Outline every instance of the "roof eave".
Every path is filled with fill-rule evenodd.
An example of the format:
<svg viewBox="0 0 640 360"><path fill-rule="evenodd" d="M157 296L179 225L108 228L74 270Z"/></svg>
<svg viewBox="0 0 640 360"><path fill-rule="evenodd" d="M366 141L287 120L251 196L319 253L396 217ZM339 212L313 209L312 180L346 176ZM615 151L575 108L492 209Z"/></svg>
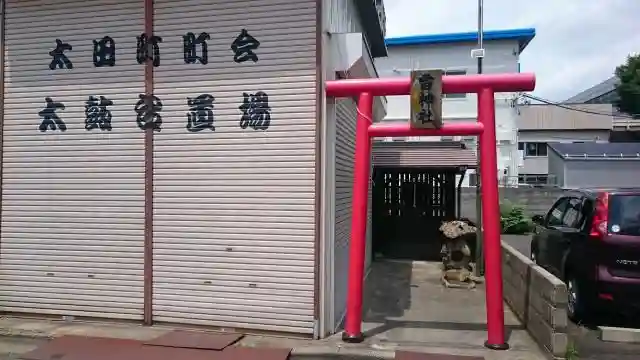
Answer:
<svg viewBox="0 0 640 360"><path fill-rule="evenodd" d="M371 50L371 54L372 58L385 57L388 55L386 43L385 42L383 30L381 26L377 10L374 1L364 1L360 0L354 2L358 12L360 14L362 26Z"/></svg>
<svg viewBox="0 0 640 360"><path fill-rule="evenodd" d="M469 42L475 42L479 39L477 32L467 32L463 33L451 33L443 34L421 35L402 37L387 38L385 41L387 47L399 46L426 45ZM517 40L519 45L519 51L522 52L528 45L535 36L536 32L534 28L527 28L523 29L496 30L483 32L483 40L487 41L498 40Z"/></svg>
<svg viewBox="0 0 640 360"><path fill-rule="evenodd" d="M617 157L600 157L602 158L594 157L587 157L581 158L583 157L567 156L562 156L563 160L570 161L640 161L640 157L636 158L632 157L623 158Z"/></svg>

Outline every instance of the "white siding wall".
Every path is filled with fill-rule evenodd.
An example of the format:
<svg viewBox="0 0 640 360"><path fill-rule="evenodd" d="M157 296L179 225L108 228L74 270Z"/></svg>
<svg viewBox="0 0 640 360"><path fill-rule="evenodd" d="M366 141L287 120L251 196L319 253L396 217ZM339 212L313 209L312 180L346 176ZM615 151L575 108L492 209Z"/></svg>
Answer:
<svg viewBox="0 0 640 360"><path fill-rule="evenodd" d="M362 28L358 13L354 2L359 0L325 0L323 4L325 7L325 13L328 14L326 25L329 31L333 33L362 33Z"/></svg>
<svg viewBox="0 0 640 360"><path fill-rule="evenodd" d="M574 188L600 188L607 187L611 188L624 187L637 187L640 176L640 167L637 160L632 159L628 160L606 159L602 160L572 160L564 161L564 180L562 184L563 188L573 189Z"/></svg>
<svg viewBox="0 0 640 360"><path fill-rule="evenodd" d="M389 56L385 58L379 58L375 61L380 77L409 76L412 69L437 68L447 70L464 70L468 74L477 74L477 61L469 55L471 50L476 47L476 43L455 43L451 44L417 45L413 46L392 46L388 48ZM514 95L510 93L499 93L495 95L497 141L496 145L498 159L499 173L508 168L512 177L518 177L518 156L516 142L517 135L516 124L516 112L510 105L510 100ZM483 65L483 73L512 73L518 71L518 43L514 40L493 40L484 43L486 54ZM477 94L467 94L465 98L443 98L443 117L446 122L461 121L477 121ZM386 121L408 121L410 108L408 96L394 96L388 98ZM441 137L415 137L407 139L414 141L439 141ZM475 170L469 170L462 186L469 186L469 176Z"/></svg>
<svg viewBox="0 0 640 360"><path fill-rule="evenodd" d="M357 105L355 99L343 98L341 99L327 99L327 106L326 121L332 123L327 134L329 149L325 152L330 158L326 161L333 162L334 177L326 180L332 188L332 198L329 202L334 205L331 214L333 218L326 221L333 221L332 232L328 235L331 239L327 243L332 245L334 253L326 255L331 257L332 277L330 284L333 304L332 318L334 330L339 327L345 314L347 295L349 259L349 248L351 236L352 197ZM325 5L325 26L333 33L349 33L362 31L359 16L352 0L326 0ZM371 260L371 189L369 189L369 198L367 232L367 254L365 266L368 270ZM331 61L326 61L327 80L333 80L335 76L335 69ZM340 54L328 54L327 59L335 59ZM379 106L379 98L374 103Z"/></svg>
<svg viewBox="0 0 640 360"><path fill-rule="evenodd" d="M529 174L530 175L539 175L548 173L548 158L545 156L537 156L533 157L523 157L523 166L519 169L519 173L525 175Z"/></svg>
<svg viewBox="0 0 640 360"><path fill-rule="evenodd" d="M565 163L564 159L561 157L554 151L549 150L548 154L548 158L544 160L548 160L548 174L552 177L555 182L556 186L563 188L565 187L565 171L566 173Z"/></svg>
<svg viewBox="0 0 640 360"><path fill-rule="evenodd" d="M314 252L316 104L316 4L314 0L248 1L155 0L155 34L162 37L162 64L155 72L155 93L163 102L163 129L155 134L154 257L154 319L163 321L304 333L312 333L314 325ZM267 92L271 109L271 123L268 130L240 129L243 92L254 94L259 91ZM185 98L207 93L214 96L215 131L190 132L186 130L188 106ZM212 37L208 42L208 65L184 63L182 35L190 31L195 33L206 32ZM262 44L255 52L260 60L235 63L230 45L244 28Z"/></svg>
<svg viewBox="0 0 640 360"><path fill-rule="evenodd" d="M2 211L2 225L0 265L0 308L5 311L114 318L142 319L143 309L144 181L144 134L136 125L134 107L140 93L144 92L144 68L136 62L136 36L143 32L143 1L109 0L60 1L52 0L6 0L5 33ZM85 130L85 103L90 96L110 99L113 131ZM93 41L109 36L115 40L117 51L115 67L93 67ZM46 96L66 107L55 112L67 127L66 131L56 130L38 131L41 120L39 113L45 106ZM73 47L64 53L73 64L73 69L49 69L50 53L55 47L57 38Z"/></svg>
<svg viewBox="0 0 640 360"><path fill-rule="evenodd" d="M464 70L469 74L477 74L477 61L470 56L470 51L477 46L472 43L458 43L454 44L421 45L409 46L391 46L388 50L388 57L375 59L379 75L383 77L408 76L412 69L437 68L447 70ZM483 65L483 73L508 73L517 72L517 56L513 54L519 48L516 40L496 40L485 43L486 55ZM475 118L477 114L477 96L469 93L466 98L452 98L443 100L443 115L445 119L468 118ZM407 119L409 115L409 101L408 96L389 96L387 119ZM506 113L507 109L512 110L503 99L512 97L509 93L496 94L496 117L498 122L504 122L505 125L515 121L515 113Z"/></svg>

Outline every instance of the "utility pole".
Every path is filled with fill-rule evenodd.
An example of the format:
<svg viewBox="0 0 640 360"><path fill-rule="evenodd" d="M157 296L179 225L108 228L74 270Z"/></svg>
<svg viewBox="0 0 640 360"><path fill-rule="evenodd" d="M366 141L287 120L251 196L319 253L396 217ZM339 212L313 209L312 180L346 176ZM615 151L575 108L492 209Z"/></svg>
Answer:
<svg viewBox="0 0 640 360"><path fill-rule="evenodd" d="M481 166L479 153L480 145L480 137L477 137L476 146L477 144L476 153L477 158L476 177L476 224L477 228L476 233L476 266L475 270L476 276L484 276L483 236L482 215L482 204L480 175L480 168ZM483 65L484 50L483 45L483 0L478 0L478 48L474 53L477 59L477 73L482 75Z"/></svg>
<svg viewBox="0 0 640 360"><path fill-rule="evenodd" d="M483 0L478 0L478 48L480 52L484 52L483 43ZM482 69L484 53L477 57L477 70L478 74L482 74Z"/></svg>

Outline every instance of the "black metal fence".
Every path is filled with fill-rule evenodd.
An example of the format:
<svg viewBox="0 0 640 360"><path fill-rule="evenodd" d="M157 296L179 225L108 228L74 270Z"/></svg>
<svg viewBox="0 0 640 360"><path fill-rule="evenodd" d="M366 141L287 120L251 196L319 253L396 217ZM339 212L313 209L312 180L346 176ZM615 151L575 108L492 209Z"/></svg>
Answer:
<svg viewBox="0 0 640 360"><path fill-rule="evenodd" d="M454 219L456 215L456 170L422 169L390 168L375 168L373 179L373 220L373 243L374 251L386 257L401 258L426 258L433 257L433 251L439 252L440 243L438 229L442 221Z"/></svg>

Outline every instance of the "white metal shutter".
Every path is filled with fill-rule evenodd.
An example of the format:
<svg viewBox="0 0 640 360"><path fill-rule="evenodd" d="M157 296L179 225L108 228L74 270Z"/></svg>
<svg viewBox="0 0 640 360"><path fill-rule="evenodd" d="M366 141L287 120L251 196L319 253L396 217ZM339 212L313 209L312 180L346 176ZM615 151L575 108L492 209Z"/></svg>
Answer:
<svg viewBox="0 0 640 360"><path fill-rule="evenodd" d="M335 175L335 221L334 262L335 266L334 293L335 323L338 325L345 313L346 308L349 266L349 249L351 237L351 225L353 209L353 186L355 151L355 142L357 118L357 103L351 99L336 99L336 108ZM369 186L367 219L365 270L369 268L371 260L371 226L372 192Z"/></svg>
<svg viewBox="0 0 640 360"><path fill-rule="evenodd" d="M349 248L351 233L352 196L354 167L356 121L356 103L351 99L336 99L336 108L335 175L335 219L334 264L335 268L334 293L335 323L338 324L345 313L347 295L349 259Z"/></svg>
<svg viewBox="0 0 640 360"><path fill-rule="evenodd" d="M2 311L115 318L142 319L143 309L144 181L144 144L142 131L137 128L133 109L139 93L144 91L144 68L136 62L136 38L143 30L143 2L122 0L42 1L7 0L6 5L2 202L2 219L0 257L0 307ZM107 108L112 114L112 131L85 130L85 104L89 96L104 96L114 103ZM45 96L66 106L56 114L66 123L67 131L39 131L40 111L45 108ZM93 41L111 36L116 42L116 66L93 67ZM56 47L56 38L71 45L73 50L63 52L73 64L73 69L49 69L52 58L48 53Z"/></svg>
<svg viewBox="0 0 640 360"><path fill-rule="evenodd" d="M205 1L183 0L156 0L154 34L161 37L161 65L155 70L155 94L163 103L163 126L155 136L154 157L154 319L162 321L302 333L312 333L314 324L314 237L316 102L316 6L313 0L247 1L221 0ZM266 91L271 109L271 122L268 130L240 129L243 92L254 94L259 91ZM214 97L215 132L208 128L195 133L187 130L187 97L192 98L207 93ZM188 33L208 32L208 64L186 64L183 58L183 35ZM230 46L243 28L260 42L257 62L236 63Z"/></svg>

